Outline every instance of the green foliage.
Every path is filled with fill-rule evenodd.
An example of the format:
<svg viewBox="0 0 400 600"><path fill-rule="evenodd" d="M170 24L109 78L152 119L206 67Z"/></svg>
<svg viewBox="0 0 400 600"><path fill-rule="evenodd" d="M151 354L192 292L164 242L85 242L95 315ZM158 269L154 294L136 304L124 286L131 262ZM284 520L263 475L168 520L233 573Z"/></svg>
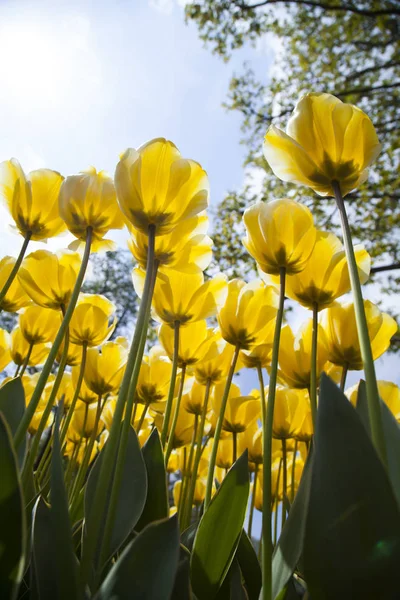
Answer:
<svg viewBox="0 0 400 600"><path fill-rule="evenodd" d="M0 388L0 410L10 430L11 435L14 436L19 424L25 410L25 395L20 376L9 381ZM17 453L19 465L22 465L25 457L26 449L26 440L23 442L19 448Z"/></svg>

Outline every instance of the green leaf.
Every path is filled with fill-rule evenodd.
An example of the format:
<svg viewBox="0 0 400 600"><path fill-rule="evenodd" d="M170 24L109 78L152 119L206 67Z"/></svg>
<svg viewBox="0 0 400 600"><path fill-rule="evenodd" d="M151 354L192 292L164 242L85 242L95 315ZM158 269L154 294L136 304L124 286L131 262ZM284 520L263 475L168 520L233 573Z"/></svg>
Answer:
<svg viewBox="0 0 400 600"><path fill-rule="evenodd" d="M398 567L400 560L400 514L388 477L356 412L345 396L331 380L323 374L321 380L320 397L316 431L309 505L303 555L305 577L311 597L323 600L337 599L346 600L375 600L379 598L394 598L398 592Z"/></svg>
<svg viewBox="0 0 400 600"><path fill-rule="evenodd" d="M54 547L54 535L52 518L50 506L46 504L43 498L39 497L35 505L33 512L32 550L31 573L31 592L35 597L44 600L58 599L59 595L59 584L57 572L57 562Z"/></svg>
<svg viewBox="0 0 400 600"><path fill-rule="evenodd" d="M244 579L249 600L258 600L262 584L262 579L261 568L254 547L244 529L242 532L235 556L236 556Z"/></svg>
<svg viewBox="0 0 400 600"><path fill-rule="evenodd" d="M177 517L176 515L169 519L153 523L147 526L125 549L109 573L96 596L96 600L133 600L167 600L171 597L178 565L180 547L179 542L179 531Z"/></svg>
<svg viewBox="0 0 400 600"><path fill-rule="evenodd" d="M194 541L199 523L198 522L194 522L186 529L182 532L181 537L181 543L190 551L192 551Z"/></svg>
<svg viewBox="0 0 400 600"><path fill-rule="evenodd" d="M305 530L306 518L308 510L312 473L313 451L311 450L307 459L303 472L299 487L287 519L274 552L272 566L272 598L276 599L279 597L282 590L286 586L299 562L303 549Z"/></svg>
<svg viewBox="0 0 400 600"><path fill-rule="evenodd" d="M212 600L216 595L230 567L241 536L247 505L249 490L248 458L246 451L234 464L228 473L200 521L194 542L191 560L191 578L193 590L199 600Z"/></svg>
<svg viewBox="0 0 400 600"><path fill-rule="evenodd" d="M127 447L115 517L110 546L110 557L117 551L132 531L141 516L146 501L147 489L147 477L146 468L136 433L130 426ZM89 476L86 487L84 503L84 510L86 519L91 510L105 449L104 447L94 464ZM113 482L111 480L110 485L109 498ZM109 509L107 505L105 512Z"/></svg>
<svg viewBox="0 0 400 600"><path fill-rule="evenodd" d="M159 435L156 427L142 448L142 453L147 473L147 493L146 502L140 518L135 528L137 531L141 531L146 525L154 521L168 517L169 512L167 482L165 467L165 462Z"/></svg>
<svg viewBox="0 0 400 600"><path fill-rule="evenodd" d="M173 589L171 597L174 600L192 600L190 581L190 553L186 547L181 544L180 547L180 552L178 565Z"/></svg>
<svg viewBox="0 0 400 600"><path fill-rule="evenodd" d="M0 598L13 600L16 596L23 574L26 531L25 514L16 457L13 447L10 429L0 413Z"/></svg>
<svg viewBox="0 0 400 600"><path fill-rule="evenodd" d="M3 415L10 429L12 438L14 436L25 411L25 395L20 376L10 380L0 388L0 411ZM27 445L25 436L24 441L19 448L17 453L19 466L22 467L25 458Z"/></svg>

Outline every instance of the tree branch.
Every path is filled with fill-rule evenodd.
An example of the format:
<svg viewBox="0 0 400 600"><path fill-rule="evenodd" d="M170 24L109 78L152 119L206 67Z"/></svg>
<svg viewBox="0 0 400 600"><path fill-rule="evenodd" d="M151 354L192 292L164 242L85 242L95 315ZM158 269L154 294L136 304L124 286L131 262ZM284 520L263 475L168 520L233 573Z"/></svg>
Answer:
<svg viewBox="0 0 400 600"><path fill-rule="evenodd" d="M341 92L334 94L339 97L344 96L355 94L363 94L367 93L372 92L396 88L400 87L400 82L395 82L391 84L383 84L379 86L374 86L376 87L371 86L363 88L355 88Z"/></svg>
<svg viewBox="0 0 400 600"><path fill-rule="evenodd" d="M381 266L373 267L371 269L371 273L385 272L386 271L396 270L400 269L400 263L393 263L393 264Z"/></svg>
<svg viewBox="0 0 400 600"><path fill-rule="evenodd" d="M243 10L253 10L261 7L284 2L286 4L305 5L324 9L329 11L350 12L356 14L373 18L380 16L400 15L400 9L390 9L368 10L360 9L350 5L332 5L327 3L314 1L315 0L265 0L252 5L248 5L244 3L238 3L239 8Z"/></svg>

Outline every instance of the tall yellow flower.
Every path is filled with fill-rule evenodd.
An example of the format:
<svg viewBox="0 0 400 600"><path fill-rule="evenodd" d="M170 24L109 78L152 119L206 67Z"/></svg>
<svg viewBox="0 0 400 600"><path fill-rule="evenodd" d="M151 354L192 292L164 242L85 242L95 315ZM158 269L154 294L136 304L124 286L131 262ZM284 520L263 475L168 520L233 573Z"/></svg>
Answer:
<svg viewBox="0 0 400 600"><path fill-rule="evenodd" d="M182 407L188 412L195 415L201 416L203 411L205 397L204 386L199 383L196 380L192 385L188 393L184 394L182 398Z"/></svg>
<svg viewBox="0 0 400 600"><path fill-rule="evenodd" d="M122 229L124 225L124 220L116 199L116 194L112 178L104 171L97 172L93 166L76 175L67 177L61 186L59 198L59 205L60 213L70 232L78 239L69 246L76 251L86 239L88 228L92 229L92 251L103 249L111 250L115 248L114 242L103 238L110 229Z"/></svg>
<svg viewBox="0 0 400 600"><path fill-rule="evenodd" d="M299 430L302 424L304 415L303 410L298 411L299 405L299 397L295 390L279 386L276 389L273 423L273 435L275 438L280 440L294 437Z"/></svg>
<svg viewBox="0 0 400 600"><path fill-rule="evenodd" d="M313 308L316 303L319 310L328 306L337 298L350 291L351 286L347 260L343 246L339 239L332 233L318 231L314 249L304 269L301 273L288 276L286 283L286 294L290 298L309 308ZM368 279L371 265L371 259L369 253L359 244L355 249L355 254L361 283L365 283Z"/></svg>
<svg viewBox="0 0 400 600"><path fill-rule="evenodd" d="M231 384L222 427L226 431L232 433L239 433L244 431L249 425L260 417L260 399L254 395L242 396L239 386L235 384ZM219 416L221 403L225 387L225 383L215 385L211 399L212 409L216 418Z"/></svg>
<svg viewBox="0 0 400 600"><path fill-rule="evenodd" d="M30 172L27 177L17 159L12 158L11 160L2 162L0 166L0 192L15 222L17 229L24 237L28 235L32 240L44 240L57 235L67 228L59 213L58 200L60 187L64 178L58 172L47 169L41 169Z"/></svg>
<svg viewBox="0 0 400 600"><path fill-rule="evenodd" d="M10 348L10 336L8 332L4 329L0 328L0 372L4 370L11 361Z"/></svg>
<svg viewBox="0 0 400 600"><path fill-rule="evenodd" d="M222 302L226 292L226 279L221 275L205 282L203 273L188 274L169 269L158 273L153 298L153 306L156 319L173 326L176 321L183 325L215 315L218 305ZM145 272L140 269L134 269L133 276L135 291L141 297L144 285Z"/></svg>
<svg viewBox="0 0 400 600"><path fill-rule="evenodd" d="M170 233L155 238L155 258L160 267L165 267L189 273L194 273L205 270L210 264L212 257L212 239L207 235L208 223L208 216L204 213L178 223ZM131 237L127 245L141 268L145 269L147 264L148 236L132 226L128 226L131 232Z"/></svg>
<svg viewBox="0 0 400 600"><path fill-rule="evenodd" d="M302 97L297 104L284 132L274 126L269 128L265 137L263 150L266 159L276 176L285 181L308 186L321 196L334 196L332 181L338 181L340 185L343 196L360 186L368 177L368 168L379 155L381 148L375 129L368 116L355 106L345 103L328 93L309 93Z"/></svg>
<svg viewBox="0 0 400 600"><path fill-rule="evenodd" d="M31 303L31 298L27 295L18 278L15 278L12 283L0 304L0 309L10 312L15 312ZM5 256L0 261L0 290L2 290L15 264L16 259L10 256Z"/></svg>
<svg viewBox="0 0 400 600"><path fill-rule="evenodd" d="M181 329L179 337L178 362L178 367L193 365L203 360L210 360L217 356L218 351L212 335L211 336L205 320L190 323L185 327ZM159 329L158 333L159 339L168 357L173 361L174 347L174 330L168 324L162 324Z"/></svg>
<svg viewBox="0 0 400 600"><path fill-rule="evenodd" d="M38 250L26 256L18 272L18 279L27 294L34 302L40 306L54 309L58 309L67 305L71 296L77 277L81 262L80 254L68 251L58 252L55 254L45 250Z"/></svg>
<svg viewBox="0 0 400 600"><path fill-rule="evenodd" d="M54 339L58 331L61 324L61 313L48 308L44 308L40 306L31 305L26 308L19 318L19 325L24 338L31 344L45 343L54 341Z"/></svg>
<svg viewBox="0 0 400 600"><path fill-rule="evenodd" d="M83 403L90 404L97 402L98 398L98 394L87 387L84 378L79 389L79 393L78 397ZM79 366L74 366L71 371L72 381L74 388L76 389L78 381L80 368Z"/></svg>
<svg viewBox="0 0 400 600"><path fill-rule="evenodd" d="M165 401L167 397L171 377L172 365L165 355L163 349L159 346L153 346L147 356L145 356L140 369L138 381L136 388L137 402L145 404L151 404Z"/></svg>
<svg viewBox="0 0 400 600"><path fill-rule="evenodd" d="M209 336L208 341L210 344L210 354L208 354L194 366L194 374L196 379L201 385L206 385L208 381L212 383L219 382L227 377L232 361L233 355L235 350L233 346L229 344L223 339L219 330L215 330L209 329ZM239 370L242 366L240 355L235 370Z"/></svg>
<svg viewBox="0 0 400 600"><path fill-rule="evenodd" d="M362 370L363 364L355 318L354 303L342 304L336 303L321 313L321 323L326 334L329 360L336 365L343 366L351 370ZM368 300L364 300L364 304L373 358L375 360L381 356L389 347L392 336L397 332L398 328L396 321L389 315L380 311L378 307Z"/></svg>
<svg viewBox="0 0 400 600"><path fill-rule="evenodd" d="M278 293L274 287L265 285L261 280L255 280L248 284L241 280L235 279L228 283L228 293L224 304L218 313L218 321L222 336L228 343L238 347L243 350L248 350L255 344L263 343L264 336L268 335L272 321L276 318L278 301Z"/></svg>
<svg viewBox="0 0 400 600"><path fill-rule="evenodd" d="M380 397L390 410L395 418L400 424L400 387L392 382L382 380L378 380L378 388ZM348 389L345 393L353 405L356 406L358 397L359 383Z"/></svg>
<svg viewBox="0 0 400 600"><path fill-rule="evenodd" d="M30 349L30 345L23 335L20 328L16 326L11 334L11 342L10 351L11 357L14 363L19 366L22 366L29 354L28 366L36 366L44 363L49 351L49 345L44 343L39 343L34 345L32 350Z"/></svg>
<svg viewBox="0 0 400 600"><path fill-rule="evenodd" d="M173 143L162 138L156 138L144 144L137 150L130 148L125 151L116 167L115 176L115 183L119 203L122 211L135 228L147 234L150 225L155 226L156 235L163 235L172 231L179 222L187 220L205 210L208 204L209 186L207 174L197 162L182 157L178 149Z"/></svg>
<svg viewBox="0 0 400 600"><path fill-rule="evenodd" d="M316 238L316 232L312 215L309 209L301 204L290 199L285 198L268 202L258 202L246 209L243 218L247 233L247 237L242 240L245 247L249 253L256 261L262 271L271 274L279 274L281 268L285 268L287 274L297 273L303 270L313 250Z"/></svg>
<svg viewBox="0 0 400 600"><path fill-rule="evenodd" d="M116 308L114 304L104 296L93 294L81 294L72 316L70 323L70 341L74 344L81 345L86 344L90 347L99 346L109 338L114 330L116 322L115 312Z"/></svg>
<svg viewBox="0 0 400 600"><path fill-rule="evenodd" d="M96 418L97 407L95 404L91 405L85 405L82 401L76 406L67 434L68 439L76 443L80 441L81 436L87 439L90 438L94 430ZM96 436L100 434L104 427L104 422L100 419L97 427Z"/></svg>
<svg viewBox="0 0 400 600"><path fill-rule="evenodd" d="M95 393L102 396L117 390L121 382L128 355L128 346L127 341L121 337L118 341L112 342L105 342L100 349L96 348L89 348L87 352L84 380L88 388Z"/></svg>

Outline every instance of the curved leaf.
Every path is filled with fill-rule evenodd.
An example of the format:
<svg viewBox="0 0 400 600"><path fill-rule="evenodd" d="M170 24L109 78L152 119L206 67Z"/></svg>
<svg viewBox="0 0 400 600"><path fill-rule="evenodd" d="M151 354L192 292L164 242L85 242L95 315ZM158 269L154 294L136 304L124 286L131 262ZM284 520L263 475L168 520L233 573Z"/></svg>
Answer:
<svg viewBox="0 0 400 600"><path fill-rule="evenodd" d="M220 488L212 500L207 510L202 517L199 524L194 542L191 560L191 578L193 590L199 600L212 600L216 595L232 562L241 534L246 511L249 492L249 479L247 450L234 464L223 481Z"/></svg>
<svg viewBox="0 0 400 600"><path fill-rule="evenodd" d="M10 428L11 436L14 436L25 411L25 395L20 376L10 380L0 388L0 411L3 415L5 420ZM25 436L24 440L17 452L19 466L22 467L25 458L27 445Z"/></svg>
<svg viewBox="0 0 400 600"><path fill-rule="evenodd" d="M258 600L262 583L262 579L261 568L254 547L244 529L242 532L236 554L237 559L244 579L249 600Z"/></svg>
<svg viewBox="0 0 400 600"><path fill-rule="evenodd" d="M165 461L159 436L157 428L155 428L142 448L142 453L146 467L148 484L146 502L140 518L135 529L140 531L148 524L154 521L167 518L169 513L168 496L167 483L165 467Z"/></svg>
<svg viewBox="0 0 400 600"><path fill-rule="evenodd" d="M171 519L156 522L149 525L127 546L109 573L96 596L96 600L133 600L168 600L171 596L178 564L179 554L179 531L177 517L175 514Z"/></svg>

